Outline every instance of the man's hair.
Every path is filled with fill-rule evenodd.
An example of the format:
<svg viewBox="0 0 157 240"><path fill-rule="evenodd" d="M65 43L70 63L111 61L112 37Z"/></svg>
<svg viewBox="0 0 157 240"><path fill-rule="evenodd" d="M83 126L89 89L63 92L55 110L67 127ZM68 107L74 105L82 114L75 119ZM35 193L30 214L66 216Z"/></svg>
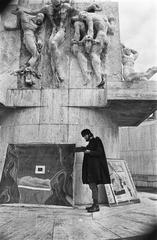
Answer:
<svg viewBox="0 0 157 240"><path fill-rule="evenodd" d="M83 129L81 132L82 137L84 137L86 135L93 136L93 135L89 129Z"/></svg>

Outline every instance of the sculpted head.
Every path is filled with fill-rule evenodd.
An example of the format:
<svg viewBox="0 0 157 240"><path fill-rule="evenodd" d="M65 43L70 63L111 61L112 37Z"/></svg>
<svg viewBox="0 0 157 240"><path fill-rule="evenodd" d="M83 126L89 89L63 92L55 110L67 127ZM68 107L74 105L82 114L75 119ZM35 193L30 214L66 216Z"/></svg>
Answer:
<svg viewBox="0 0 157 240"><path fill-rule="evenodd" d="M131 51L129 48L124 48L123 50L124 54L129 56L129 54L130 56L132 52Z"/></svg>
<svg viewBox="0 0 157 240"><path fill-rule="evenodd" d="M22 8L18 7L15 9L11 10L11 13L15 15L19 15L23 12Z"/></svg>
<svg viewBox="0 0 157 240"><path fill-rule="evenodd" d="M130 56L132 52L130 51L132 50L126 47L125 46L125 45L121 43L121 45L122 53L129 56L129 54Z"/></svg>
<svg viewBox="0 0 157 240"><path fill-rule="evenodd" d="M80 13L79 11L79 16L80 20L86 20L88 13L85 11L81 11Z"/></svg>
<svg viewBox="0 0 157 240"><path fill-rule="evenodd" d="M51 0L51 2L53 5L57 7L58 6L61 4L61 0Z"/></svg>
<svg viewBox="0 0 157 240"><path fill-rule="evenodd" d="M44 19L44 14L42 13L38 13L36 17L36 21L37 25L41 25L43 23Z"/></svg>

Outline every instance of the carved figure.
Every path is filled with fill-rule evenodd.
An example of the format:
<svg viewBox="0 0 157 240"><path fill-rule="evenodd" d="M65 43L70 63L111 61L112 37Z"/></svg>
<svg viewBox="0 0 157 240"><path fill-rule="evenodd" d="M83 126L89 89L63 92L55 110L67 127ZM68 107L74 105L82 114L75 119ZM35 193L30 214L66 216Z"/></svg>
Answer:
<svg viewBox="0 0 157 240"><path fill-rule="evenodd" d="M42 47L42 43L41 39L37 37L36 33L40 28L44 20L44 16L42 13L38 13L36 16L32 16L26 13L21 9L23 8L18 8L14 10L12 10L12 14L15 14L17 17L17 25L15 29L20 27L23 31L23 43L25 44L26 48L31 55L31 57L27 63L20 69L14 72L15 73L22 75L24 75L24 77L26 84L33 85L33 81L32 78L35 77L39 78L39 76L35 69L36 69L40 55L40 51ZM8 26L4 27L8 30L14 30Z"/></svg>
<svg viewBox="0 0 157 240"><path fill-rule="evenodd" d="M87 28L86 23L80 20L78 15L73 17L72 17L71 21L73 25L74 31L74 36L72 40L72 45L71 49L73 54L77 57L78 63L80 67L83 76L84 84L82 85L87 85L89 81L90 81L89 76L87 69L87 58L85 55L84 44ZM88 6L85 11L90 12L101 11L102 9L99 5L95 4L91 4L93 5ZM90 43L87 38L86 41L86 52L90 53L87 50L87 43L89 42L89 49L91 48Z"/></svg>
<svg viewBox="0 0 157 240"><path fill-rule="evenodd" d="M72 40L72 45L71 49L73 54L77 57L78 63L80 67L83 77L84 82L83 85L87 85L90 80L88 75L87 68L87 57L85 55L84 46L82 41L86 34L86 27L84 22L79 21L78 17L73 17L72 20L73 25L74 29L74 36Z"/></svg>
<svg viewBox="0 0 157 240"><path fill-rule="evenodd" d="M124 80L129 82L143 80L149 80L156 72L157 74L157 67L155 66L150 68L145 72L135 72L134 67L135 60L137 59L138 55L137 51L136 51L132 49L126 48L123 44L122 46L122 56L123 72L123 76Z"/></svg>
<svg viewBox="0 0 157 240"><path fill-rule="evenodd" d="M60 69L59 58L60 60L60 54L59 47L64 41L65 37L65 33L68 16L70 16L74 10L71 6L68 0L67 1L55 0L51 0L51 4L44 7L39 10L33 11L27 11L27 13L32 14L43 13L46 18L51 22L52 27L52 31L51 35L49 39L49 49L51 60L51 66L52 70L55 75L58 82L58 83L64 81L63 77L62 76L62 69Z"/></svg>
<svg viewBox="0 0 157 240"><path fill-rule="evenodd" d="M90 4L92 5L87 6L87 9L86 7L85 11L90 12L102 11L102 9L98 4L94 3Z"/></svg>
<svg viewBox="0 0 157 240"><path fill-rule="evenodd" d="M101 64L101 56L104 50L107 51L107 48L109 43L108 34L113 34L114 25L113 22L115 21L113 17L112 18L108 18L105 16L98 15L97 13L83 11L81 12L80 12L78 17L80 21L84 22L87 28L86 36L84 37L82 41L84 44L84 48L86 53L89 54L91 62L97 81L98 82L97 87L102 87L105 83L104 74L102 73Z"/></svg>

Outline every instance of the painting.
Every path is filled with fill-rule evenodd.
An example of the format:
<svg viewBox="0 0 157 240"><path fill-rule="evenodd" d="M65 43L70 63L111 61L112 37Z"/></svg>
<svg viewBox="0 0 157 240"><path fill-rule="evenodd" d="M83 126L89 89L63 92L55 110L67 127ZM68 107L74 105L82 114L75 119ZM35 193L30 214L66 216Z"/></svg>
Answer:
<svg viewBox="0 0 157 240"><path fill-rule="evenodd" d="M65 206L69 206L73 205L73 175L74 155L73 151L74 145L72 144L24 144L22 145L9 145L7 151L5 163L3 171L2 178L0 185L0 203L16 203L35 204L58 205Z"/></svg>
<svg viewBox="0 0 157 240"><path fill-rule="evenodd" d="M117 205L121 203L128 203L135 202L139 202L139 199L137 198L137 194L135 186L128 167L126 161L118 159L108 159L108 164L110 175L111 180L111 184L106 184L105 187L106 192L108 200L109 205Z"/></svg>
<svg viewBox="0 0 157 240"><path fill-rule="evenodd" d="M1 180L0 185L0 204L7 203L18 203L20 198L20 195L17 183L17 178L18 160L15 146L13 145L9 145L7 149L6 157L4 166Z"/></svg>

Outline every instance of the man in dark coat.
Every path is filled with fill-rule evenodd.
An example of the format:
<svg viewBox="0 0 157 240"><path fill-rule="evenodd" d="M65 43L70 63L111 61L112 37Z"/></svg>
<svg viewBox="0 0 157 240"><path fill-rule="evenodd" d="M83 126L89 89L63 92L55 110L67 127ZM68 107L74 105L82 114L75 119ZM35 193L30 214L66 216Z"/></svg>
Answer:
<svg viewBox="0 0 157 240"><path fill-rule="evenodd" d="M111 182L108 167L105 153L102 141L99 137L94 137L90 130L88 129L84 129L81 133L82 137L89 143L86 147L82 147L81 150L84 151L84 156L82 168L82 178L83 184L88 184L92 192L93 205L90 207L86 208L88 212L92 212L99 211L98 198L98 184L110 184Z"/></svg>

